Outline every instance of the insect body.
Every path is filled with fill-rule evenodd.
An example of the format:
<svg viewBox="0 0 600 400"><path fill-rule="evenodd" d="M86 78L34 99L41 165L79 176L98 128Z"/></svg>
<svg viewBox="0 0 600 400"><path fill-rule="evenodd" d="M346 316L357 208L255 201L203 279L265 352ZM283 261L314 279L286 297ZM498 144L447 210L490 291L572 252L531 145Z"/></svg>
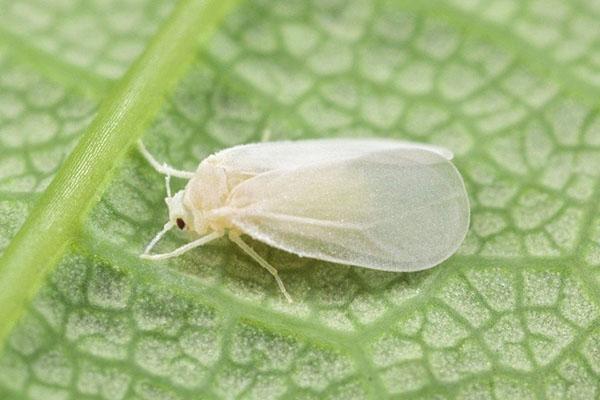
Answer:
<svg viewBox="0 0 600 400"><path fill-rule="evenodd" d="M140 142L140 151L158 172L166 174L169 220L147 247L141 257L155 260L175 257L227 234L232 241L273 275L286 298L291 299L275 269L240 238L245 234L270 245L302 256L386 271L415 271L433 267L452 255L463 241L469 225L469 203L462 178L451 162L452 152L443 148L423 144L388 140L350 139L324 139L290 142L271 142L237 146L218 152L202 161L195 172L181 171L157 162ZM175 227L198 234L199 238L169 253L150 254L151 250L164 234ZM190 180L184 189L172 195L168 185L171 176Z"/></svg>

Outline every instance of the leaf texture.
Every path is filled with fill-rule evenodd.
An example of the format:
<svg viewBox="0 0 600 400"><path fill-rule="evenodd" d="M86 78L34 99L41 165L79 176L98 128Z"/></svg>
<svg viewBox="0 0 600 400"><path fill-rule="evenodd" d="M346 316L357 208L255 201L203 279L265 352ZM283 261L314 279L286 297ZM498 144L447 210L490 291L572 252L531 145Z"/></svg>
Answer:
<svg viewBox="0 0 600 400"><path fill-rule="evenodd" d="M273 140L325 137L380 136L433 143L451 148L468 187L472 209L472 228L459 252L437 268L419 273L386 273L304 259L252 241L253 247L277 267L296 303L287 305L270 276L225 239L165 263L141 262L136 255L165 221L163 181L134 150L126 154L83 216L63 255L6 341L0 361L0 399L239 399L525 398L588 399L600 396L600 215L599 28L600 4L596 1L436 1L419 3L382 0L276 2L263 0L243 3L228 14L208 41L196 46L191 65L173 78L175 89L149 92L165 100L138 115L149 122L138 129L156 157L182 169L194 169L202 158L223 147L260 140L267 132ZM103 107L116 106L114 92L132 79L174 18L173 7L142 0L124 2L42 1L5 2L0 33L0 248L5 250L29 215L44 204L38 200L69 153L87 150L76 146L79 137L90 133ZM159 245L165 250L187 240L174 234ZM40 259L40 270L53 268Z"/></svg>

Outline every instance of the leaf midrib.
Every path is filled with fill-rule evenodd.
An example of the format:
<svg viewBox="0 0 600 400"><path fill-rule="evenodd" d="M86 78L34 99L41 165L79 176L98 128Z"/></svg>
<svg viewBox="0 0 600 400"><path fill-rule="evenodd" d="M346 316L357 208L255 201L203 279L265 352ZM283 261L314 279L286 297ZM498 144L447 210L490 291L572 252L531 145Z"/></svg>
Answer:
<svg viewBox="0 0 600 400"><path fill-rule="evenodd" d="M24 311L26 306L42 284L45 277L64 252L69 242L73 240L82 220L104 191L111 175L130 147L144 131L144 129L160 109L166 94L172 90L188 65L192 62L198 44L206 41L224 16L238 0L182 0L149 44L144 52L101 106L97 116L59 170L51 184L37 202L24 225L6 250L0 262L0 319L3 323L0 327L0 350L4 344L7 336Z"/></svg>

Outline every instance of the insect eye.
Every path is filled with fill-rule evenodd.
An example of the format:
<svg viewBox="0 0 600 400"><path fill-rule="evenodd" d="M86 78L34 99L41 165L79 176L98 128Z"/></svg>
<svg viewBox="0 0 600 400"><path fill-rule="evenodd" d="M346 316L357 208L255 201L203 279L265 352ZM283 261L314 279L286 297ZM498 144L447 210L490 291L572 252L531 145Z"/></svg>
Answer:
<svg viewBox="0 0 600 400"><path fill-rule="evenodd" d="M179 229L182 230L184 229L186 225L183 219L181 218L177 218L176 221L176 223Z"/></svg>

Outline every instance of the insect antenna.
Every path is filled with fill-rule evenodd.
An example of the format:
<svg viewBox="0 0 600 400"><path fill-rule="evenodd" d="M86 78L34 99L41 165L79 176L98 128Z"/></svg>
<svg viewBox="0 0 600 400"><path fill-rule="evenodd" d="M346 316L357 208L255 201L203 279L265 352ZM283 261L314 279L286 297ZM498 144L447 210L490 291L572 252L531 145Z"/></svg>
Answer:
<svg viewBox="0 0 600 400"><path fill-rule="evenodd" d="M149 254L145 253L140 256L140 258L152 260L162 260L176 257L181 255L193 249L204 245L210 242L223 236L223 233L216 231L201 237L178 248L168 253L156 254Z"/></svg>
<svg viewBox="0 0 600 400"><path fill-rule="evenodd" d="M147 255L152 249L161 239L167 232L175 226L176 225L172 222L170 221L166 223L161 231L157 233L155 237L150 241L144 250L145 251L141 254L143 255Z"/></svg>
<svg viewBox="0 0 600 400"><path fill-rule="evenodd" d="M178 178L189 179L193 178L195 174L194 172L178 170L170 166L165 163L162 164L156 160L152 154L148 151L144 145L141 140L138 143L138 149L142 155L157 172L167 175L171 175Z"/></svg>
<svg viewBox="0 0 600 400"><path fill-rule="evenodd" d="M171 175L167 174L165 177L165 183L167 196L169 199L172 198L172 193L171 189L170 182Z"/></svg>

